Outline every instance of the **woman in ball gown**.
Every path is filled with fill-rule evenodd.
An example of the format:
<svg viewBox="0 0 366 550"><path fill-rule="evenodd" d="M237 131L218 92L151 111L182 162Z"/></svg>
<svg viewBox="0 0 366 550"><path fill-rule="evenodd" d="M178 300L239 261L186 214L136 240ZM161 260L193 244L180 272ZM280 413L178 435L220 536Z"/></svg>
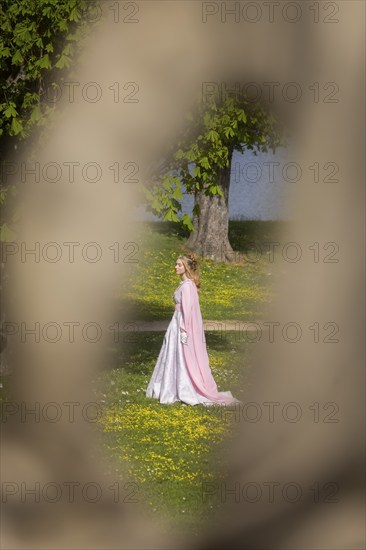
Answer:
<svg viewBox="0 0 366 550"><path fill-rule="evenodd" d="M198 292L200 285L199 269L197 260L193 254L179 256L176 262L175 271L180 276L181 281L174 293L175 311L164 337L163 343L150 381L145 396L158 399L163 404L169 404L179 401L189 405L229 405L241 402L234 398L230 391L219 392L210 369L202 318L200 309Z"/></svg>

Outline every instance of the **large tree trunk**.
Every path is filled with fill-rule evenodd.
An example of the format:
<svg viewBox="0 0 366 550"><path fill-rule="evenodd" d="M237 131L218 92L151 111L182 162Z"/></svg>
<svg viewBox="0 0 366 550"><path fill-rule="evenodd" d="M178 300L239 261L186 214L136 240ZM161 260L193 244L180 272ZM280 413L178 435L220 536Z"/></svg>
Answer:
<svg viewBox="0 0 366 550"><path fill-rule="evenodd" d="M192 231L186 245L192 251L204 257L218 261L232 262L236 259L236 255L231 246L228 237L228 225L229 221L228 208L228 204L230 181L230 166L225 169L220 169L218 176L218 180L224 195L207 196L201 191L195 192L195 203L199 205L200 211L200 215L194 215L192 220L195 230Z"/></svg>

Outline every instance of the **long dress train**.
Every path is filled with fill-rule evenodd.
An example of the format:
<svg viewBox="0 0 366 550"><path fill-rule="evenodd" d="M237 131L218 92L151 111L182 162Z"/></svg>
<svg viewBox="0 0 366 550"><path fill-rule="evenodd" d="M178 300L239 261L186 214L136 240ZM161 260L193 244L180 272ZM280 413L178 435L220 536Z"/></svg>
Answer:
<svg viewBox="0 0 366 550"><path fill-rule="evenodd" d="M224 405L241 403L233 397L230 391L218 392L217 386L212 375L209 363L197 288L193 280L189 279L180 283L173 296L175 303L175 311L165 334L163 342L152 376L146 391L146 396L159 399L160 403L166 404L178 401L191 405L201 404L210 405ZM187 336L186 344L181 342L181 332L185 332Z"/></svg>

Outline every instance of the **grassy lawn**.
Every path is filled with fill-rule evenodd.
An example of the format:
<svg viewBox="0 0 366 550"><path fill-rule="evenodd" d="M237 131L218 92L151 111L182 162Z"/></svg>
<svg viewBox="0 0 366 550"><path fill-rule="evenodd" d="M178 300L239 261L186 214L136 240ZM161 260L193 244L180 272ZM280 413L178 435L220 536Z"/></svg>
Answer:
<svg viewBox="0 0 366 550"><path fill-rule="evenodd" d="M146 398L145 392L163 342L164 332L133 332L133 338L109 348L104 369L93 383L96 399L102 405L103 411L97 431L107 456L115 459L111 465L114 478L125 479L126 470L138 486L138 498L145 503L153 516L170 519L178 529L198 533L203 523L210 520L220 505L218 495L204 499L203 484L210 482L217 483L225 477L224 449L228 447L234 428L230 411L224 407L185 406L184 404L162 405L155 400ZM245 253L253 243L264 251L257 260L231 265L205 260L200 261L202 286L200 301L203 318L209 320L256 320L260 318L273 294L271 286L271 268L264 243L277 240L281 224L273 222L239 222L230 222L230 240L235 250ZM171 223L156 223L142 226L135 239L139 246L138 263L129 264L128 284L121 289L116 298L122 309L128 308L128 314L122 317L127 320L170 320L174 311L173 293L180 281L174 270L176 257L183 252L187 235ZM206 340L211 369L220 391L231 390L234 396L245 401L250 392L249 377L251 369L250 358L250 344L242 338L242 333L205 331ZM7 385L11 377L7 375L1 394L7 395Z"/></svg>
<svg viewBox="0 0 366 550"><path fill-rule="evenodd" d="M212 514L220 505L218 495L204 499L203 486L206 482L217 483L225 477L225 463L221 450L228 445L233 427L230 412L224 407L185 406L184 404L162 405L155 400L146 398L145 392L163 342L164 332L133 333L134 341L110 349L108 366L97 382L97 397L105 408L101 424L106 450L123 468L127 467L131 477L138 483L142 498L156 516L169 518L179 528L188 529L192 533L198 533L203 522L209 521ZM272 295L270 266L265 243L277 240L281 224L273 222L239 222L230 222L230 240L235 250L248 254L249 260L254 256L247 252L254 246L263 253L254 261L246 261L232 265L205 260L200 261L202 285L200 295L200 302L203 318L213 320L254 320L260 317ZM188 236L174 224L166 223L145 224L136 238L139 248L138 264L130 264L129 282L121 290L117 298L122 308L129 308L128 320L170 320L174 311L173 293L181 279L173 272L177 256L185 251L184 244ZM220 391L230 390L238 399L244 399L243 392L248 392L248 377L250 372L249 343L245 342L240 333L226 331L222 333L205 331L211 369Z"/></svg>
<svg viewBox="0 0 366 550"><path fill-rule="evenodd" d="M225 463L220 453L232 434L232 411L224 407L187 406L180 403L161 405L156 400L145 397L145 392L163 340L164 332L136 333L135 342L127 344L121 349L111 349L109 366L95 382L96 399L103 405L104 413L101 418L100 425L107 454L116 459L117 469L113 474L122 476L127 467L130 477L138 483L139 497L157 517L165 517L176 524L175 528L189 529L191 533L198 533L203 522L210 520L211 514L220 506L218 496L207 496L203 494L203 484L210 482L219 482L225 474ZM247 357L246 348L251 345L239 338L233 331L222 334L209 331L205 333L211 369L220 391L229 390L240 399L250 368Z"/></svg>
<svg viewBox="0 0 366 550"><path fill-rule="evenodd" d="M265 244L278 238L278 233L283 222L231 221L229 235L234 250L243 253L247 261L230 265L223 262L217 263L211 260L200 260L201 276L200 302L203 319L214 320L238 320L245 321L260 318L272 296L271 283L271 267L268 254L269 246ZM120 291L117 297L122 309L128 312L127 316L129 320L167 320L171 318L174 309L173 294L180 281L174 270L175 262L178 255L187 251L184 246L188 235L171 222L154 222L145 226L136 236L135 241L139 247L137 255L138 263L129 264L129 281Z"/></svg>

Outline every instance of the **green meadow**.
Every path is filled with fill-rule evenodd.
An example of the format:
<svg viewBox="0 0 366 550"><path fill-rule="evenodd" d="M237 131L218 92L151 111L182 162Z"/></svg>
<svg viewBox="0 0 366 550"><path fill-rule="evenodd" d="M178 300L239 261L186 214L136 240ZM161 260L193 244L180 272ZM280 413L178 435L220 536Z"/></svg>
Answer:
<svg viewBox="0 0 366 550"><path fill-rule="evenodd" d="M114 461L115 474L123 476L125 470L138 485L140 497L152 514L170 520L177 528L189 529L190 533L197 533L204 522L209 520L220 505L219 491L207 494L206 487L214 487L225 478L224 450L233 434L233 415L224 407L187 406L181 403L162 405L155 400L144 397L146 388L156 362L164 337L164 332L135 332L122 343L110 349L108 366L95 383L97 399L102 403L104 413L100 422L106 452ZM260 319L273 295L268 248L264 243L277 240L281 224L274 222L234 222L230 223L230 240L234 249L244 253L244 261L231 265L200 259L201 279L200 305L204 320L234 320L247 321ZM186 250L183 245L188 235L171 223L145 224L136 237L139 261L129 266L128 285L124 284L116 298L120 307L126 311L128 320L170 320L174 312L173 293L180 281L173 269L177 256ZM240 399L250 390L250 343L244 340L241 332L227 331L205 331L211 369L220 391L229 390Z"/></svg>
<svg viewBox="0 0 366 550"><path fill-rule="evenodd" d="M107 459L108 468L116 481L133 480L138 488L137 497L151 515L171 522L175 529L189 530L190 534L198 534L203 524L210 521L221 505L218 491L206 490L217 486L226 478L225 452L235 431L236 412L228 407L187 406L181 403L163 405L144 396L163 341L164 331L124 333L119 341L107 349L104 368L92 382L96 400L101 406L102 414L96 426L98 438ZM227 320L250 321L261 319L267 305L273 298L271 264L265 243L279 240L280 222L249 222L231 221L230 226L230 240L234 249L248 255L246 260L229 265L208 260L200 260L202 286L200 294L200 303L203 319L221 321ZM124 312L123 319L145 321L170 320L174 311L173 293L180 281L173 268L178 254L186 251L183 245L188 236L172 223L141 224L135 240L138 247L138 262L128 264L128 283L125 278L115 297L117 308ZM229 390L242 401L250 397L251 343L245 340L241 331L209 331L205 332L211 370L220 391ZM2 377L1 400L11 400L11 374Z"/></svg>

